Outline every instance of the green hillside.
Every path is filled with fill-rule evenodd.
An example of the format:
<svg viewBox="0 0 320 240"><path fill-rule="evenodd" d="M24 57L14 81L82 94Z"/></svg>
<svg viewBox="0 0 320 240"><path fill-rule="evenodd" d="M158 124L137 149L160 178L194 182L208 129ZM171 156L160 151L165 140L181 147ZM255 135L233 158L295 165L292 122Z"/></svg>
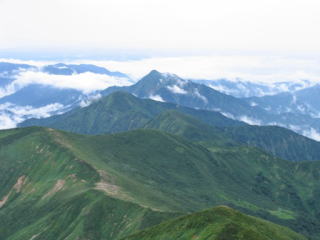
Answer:
<svg viewBox="0 0 320 240"><path fill-rule="evenodd" d="M50 129L33 127L3 131L0 132L0 197L1 201L0 216L0 239L27 239L41 234L33 240L44 239L87 239L90 233L97 239L103 239L112 234L112 240L129 235L149 225L153 225L180 213L187 213L218 205L229 205L248 213L288 226L296 231L316 238L320 236L318 215L320 211L319 194L320 162L306 162L296 163L275 158L257 149L243 146L217 147L210 149L170 134L153 130L137 130L119 134L94 136L73 134ZM94 219L103 219L92 226L93 220L87 221L90 213ZM124 225L114 224L115 217Z"/></svg>
<svg viewBox="0 0 320 240"><path fill-rule="evenodd" d="M234 141L228 136L221 131L221 129L211 126L200 121L196 119L189 115L180 112L175 110L169 110L160 114L145 125L144 128L149 129L155 129L170 133L176 135L181 136L191 141L200 142L206 145L221 146L232 146L239 145L239 143Z"/></svg>
<svg viewBox="0 0 320 240"><path fill-rule="evenodd" d="M0 131L0 240L22 240L31 239L35 240L84 239L119 239L137 230L160 222L177 214L156 211L128 201L125 196L118 192L117 187L108 182L105 174L79 157L76 153L68 149L68 143L60 141L56 132L51 130L38 128L28 128L24 129Z"/></svg>
<svg viewBox="0 0 320 240"><path fill-rule="evenodd" d="M275 126L242 126L240 127L229 127L224 129L224 133L230 138L237 142L245 144L249 146L253 146L258 147L272 154L281 158L290 160L294 161L309 160L320 160L320 143L298 134L290 130L283 128Z"/></svg>
<svg viewBox="0 0 320 240"><path fill-rule="evenodd" d="M161 113L168 110L176 110L191 115L197 119L202 121L210 125L219 126L233 126L246 125L238 121L231 120L216 112L196 110L174 104L158 102L147 99L139 99L128 93L122 92L116 92L86 107L73 110L64 114L42 119L32 119L24 122L19 126L43 126L84 134L95 134L114 133L141 128L148 122Z"/></svg>
<svg viewBox="0 0 320 240"><path fill-rule="evenodd" d="M189 140L202 143L205 147L226 146L241 146L241 145L257 147L277 157L291 161L314 160L320 160L320 143L295 133L287 129L274 126L251 126L223 127L225 128L211 126L200 121L194 118L190 115L185 114L178 111L170 110L160 114L149 122L143 127L156 129L184 137Z"/></svg>
<svg viewBox="0 0 320 240"><path fill-rule="evenodd" d="M313 160L320 160L320 143L302 136L284 128L276 127L268 127L250 126L240 122L229 119L217 112L192 109L173 104L158 102L146 99L139 99L130 94L122 92L115 92L88 106L71 111L64 114L42 119L33 119L23 122L20 126L43 126L84 134L101 134L122 132L135 129L144 128L152 128L165 131L185 137L190 140L194 141L205 142L210 145L219 145L242 144L257 147L277 157L292 161Z"/></svg>
<svg viewBox="0 0 320 240"><path fill-rule="evenodd" d="M168 239L175 240L203 239L210 240L271 240L275 239L280 240L305 240L306 238L284 227L253 217L243 214L228 207L222 206L185 216L172 220L168 221L142 231L138 233L123 239L124 240L166 240Z"/></svg>

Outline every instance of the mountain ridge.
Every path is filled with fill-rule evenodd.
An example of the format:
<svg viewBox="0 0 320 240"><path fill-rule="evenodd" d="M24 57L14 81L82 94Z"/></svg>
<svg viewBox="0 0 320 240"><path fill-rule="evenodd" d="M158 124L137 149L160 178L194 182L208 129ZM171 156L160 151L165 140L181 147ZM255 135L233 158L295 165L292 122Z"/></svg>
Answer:
<svg viewBox="0 0 320 240"><path fill-rule="evenodd" d="M292 239L296 240L305 238L287 229L279 227L269 222L260 220L251 216L247 216L226 206L219 206L217 207L189 215L180 217L176 219L168 221L144 230L131 236L125 238L122 240L143 240L147 239L162 240L170 238L175 240L190 239L197 239L220 240L228 239L249 240L247 239L262 240L272 239L285 240Z"/></svg>
<svg viewBox="0 0 320 240"><path fill-rule="evenodd" d="M320 120L310 115L292 112L285 112L281 114L271 112L245 99L237 98L217 91L212 88L202 84L183 79L174 74L162 74L154 69L139 81L133 85L124 87L110 87L100 93L105 96L116 91L126 91L131 93L140 98L146 98L173 103L188 107L212 111L218 111L228 117L236 120L243 121L251 125L275 125L285 127L306 136L313 138L316 136L311 131L320 131Z"/></svg>
<svg viewBox="0 0 320 240"><path fill-rule="evenodd" d="M318 236L319 232L311 226L318 226L317 215L320 210L320 206L316 200L319 176L320 162L306 162L296 163L275 158L257 149L239 146L210 149L177 136L156 130L142 129L110 135L81 135L38 127L0 131L0 184L7 186L0 188L0 199L6 203L0 209L0 218L3 222L0 234L4 240L10 234L16 233L14 240L22 240L25 231L32 236L39 233L37 230L39 226L51 226L58 219L62 219L62 225L47 229L43 234L50 240L56 239L57 230L66 235L62 229L67 222L75 224L79 232L72 228L67 229L75 236L90 236L82 217L79 208L89 209L95 212L92 216L97 216L99 207L93 207L96 198L107 210L114 204L121 206L123 200L131 202L132 220L137 225L129 231L137 231L140 223L144 217L136 213L145 208L150 208L155 218L152 223L171 217L176 213L187 213L222 204L229 204L236 208L244 210L247 214L259 216L287 226L307 235ZM104 234L111 234L110 228L97 227L92 230L92 235L100 231ZM102 219L109 219L105 224L109 223L110 216L106 210ZM121 219L125 216L117 209L117 215ZM80 226L75 223L80 216ZM110 197L118 199L115 203ZM5 199L9 192L9 199Z"/></svg>
<svg viewBox="0 0 320 240"><path fill-rule="evenodd" d="M225 117L217 112L201 110L197 110L169 103L164 103L147 99L140 99L126 92L115 92L107 96L86 107L73 110L64 114L48 118L29 120L19 125L22 127L35 125L44 126L85 134L95 134L114 133L141 128L154 128L183 136L190 140L203 142L210 141L213 145L218 144L245 145L257 147L262 149L278 157L293 161L310 160L320 160L320 154L318 150L320 143L304 137L284 128L269 126L270 127L250 126L245 124Z"/></svg>

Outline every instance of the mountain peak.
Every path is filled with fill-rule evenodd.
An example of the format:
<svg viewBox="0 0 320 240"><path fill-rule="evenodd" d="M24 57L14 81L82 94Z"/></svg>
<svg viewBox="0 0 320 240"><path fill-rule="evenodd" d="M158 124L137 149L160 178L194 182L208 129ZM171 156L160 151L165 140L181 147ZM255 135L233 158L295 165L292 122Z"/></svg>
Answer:
<svg viewBox="0 0 320 240"><path fill-rule="evenodd" d="M144 78L161 78L162 77L162 73L158 72L160 71L155 70L151 70Z"/></svg>
<svg viewBox="0 0 320 240"><path fill-rule="evenodd" d="M143 78L148 77L160 78L165 79L169 78L171 79L175 78L176 79L181 79L180 77L175 74L167 72L160 72L156 70L153 70L151 71Z"/></svg>
<svg viewBox="0 0 320 240"><path fill-rule="evenodd" d="M185 80L181 78L175 74L171 73L162 73L156 70L152 70L151 72L141 79L141 82L145 82L162 83L170 84L186 82L188 80Z"/></svg>
<svg viewBox="0 0 320 240"><path fill-rule="evenodd" d="M160 72L154 69L152 70L151 70L149 74L162 74Z"/></svg>

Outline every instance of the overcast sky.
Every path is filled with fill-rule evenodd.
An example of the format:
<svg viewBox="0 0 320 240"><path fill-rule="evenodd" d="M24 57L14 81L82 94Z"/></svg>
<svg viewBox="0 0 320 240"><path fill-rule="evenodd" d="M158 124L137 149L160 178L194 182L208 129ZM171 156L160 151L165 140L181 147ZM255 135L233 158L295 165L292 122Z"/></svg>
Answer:
<svg viewBox="0 0 320 240"><path fill-rule="evenodd" d="M5 61L9 58L19 59L72 61L79 60L87 63L91 62L115 70L120 70L138 79L152 69L157 69L164 72L174 72L184 77L213 79L222 77L233 78L241 78L254 81L277 81L309 79L320 81L320 0L175 0L0 0L0 60ZM99 63L91 60L100 60Z"/></svg>
<svg viewBox="0 0 320 240"><path fill-rule="evenodd" d="M152 52L156 54L166 53L170 55L189 55L222 53L253 54L257 53L274 54L315 54L320 52L320 0L171 0L0 0L0 51L26 51L30 50L45 51L78 51L80 55L85 51L124 50L139 52Z"/></svg>

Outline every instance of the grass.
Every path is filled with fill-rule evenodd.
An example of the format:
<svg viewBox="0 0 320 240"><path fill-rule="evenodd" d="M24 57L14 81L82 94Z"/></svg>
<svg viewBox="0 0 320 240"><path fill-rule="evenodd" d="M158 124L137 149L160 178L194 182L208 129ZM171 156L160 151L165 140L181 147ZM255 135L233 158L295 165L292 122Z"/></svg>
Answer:
<svg viewBox="0 0 320 240"><path fill-rule="evenodd" d="M271 214L277 217L282 219L289 220L295 219L296 216L295 215L292 211L289 211L284 209L278 208L280 209L268 211L271 213Z"/></svg>
<svg viewBox="0 0 320 240"><path fill-rule="evenodd" d="M35 240L44 239L119 239L146 227L154 225L172 217L223 204L232 206L252 215L259 216L287 226L297 231L317 239L319 222L317 218L320 206L317 200L319 196L319 177L316 173L320 167L318 162L307 162L295 163L273 157L260 150L243 146L215 147L214 153L200 144L192 143L183 138L159 131L146 129L111 135L89 136L75 134L49 129L33 127L0 132L0 200L10 192L9 199L0 210L0 239L21 240L40 234ZM27 179L18 192L14 186L22 175ZM97 183L106 184L106 190L96 190ZM60 189L56 189L57 183L63 180L65 185ZM114 221L122 228L112 228Z"/></svg>
<svg viewBox="0 0 320 240"><path fill-rule="evenodd" d="M305 239L304 237L291 231L287 228L276 225L270 222L265 221L243 214L228 207L221 206L215 208L189 215L165 222L142 231L126 238L123 240L163 240L168 239L179 240L196 239L219 240L228 240L232 239L237 240L269 240L273 239L282 240L291 240Z"/></svg>

